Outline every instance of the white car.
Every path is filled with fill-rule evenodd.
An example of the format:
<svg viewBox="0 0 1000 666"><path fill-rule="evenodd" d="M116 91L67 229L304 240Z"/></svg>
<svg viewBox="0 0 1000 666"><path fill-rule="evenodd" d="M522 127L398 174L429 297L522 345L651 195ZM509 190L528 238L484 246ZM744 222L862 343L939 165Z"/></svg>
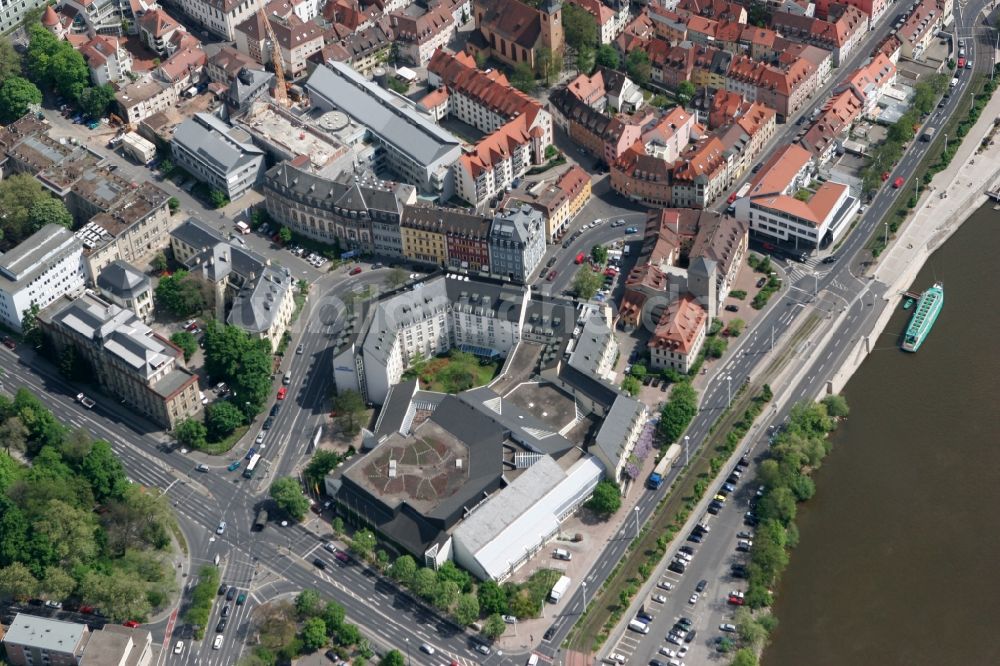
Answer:
<svg viewBox="0 0 1000 666"><path fill-rule="evenodd" d="M510 624L515 624L518 622L518 618L514 616L510 615L503 615L502 618L505 623Z"/></svg>
<svg viewBox="0 0 1000 666"><path fill-rule="evenodd" d="M660 581L657 586L661 589L669 591L673 589L673 584L669 582L665 581Z"/></svg>
<svg viewBox="0 0 1000 666"><path fill-rule="evenodd" d="M173 653L176 655L181 654L183 650L184 646L184 645L183 641L177 641L174 648Z"/></svg>
<svg viewBox="0 0 1000 666"><path fill-rule="evenodd" d="M658 595L654 595L650 598L655 602L658 603L663 604L667 602L667 598L663 595L662 595L656 594Z"/></svg>
<svg viewBox="0 0 1000 666"><path fill-rule="evenodd" d="M216 533L220 535L224 534L227 525L225 521L221 521L218 526L216 530Z"/></svg>
<svg viewBox="0 0 1000 666"><path fill-rule="evenodd" d="M220 634L215 637L213 644L213 650L219 650L222 645L224 640L224 636Z"/></svg>
<svg viewBox="0 0 1000 666"><path fill-rule="evenodd" d="M664 646L659 648L659 653L670 658L676 658L678 655L677 651L668 648Z"/></svg>
<svg viewBox="0 0 1000 666"><path fill-rule="evenodd" d="M425 653L429 655L433 655L436 653L436 649L432 645L425 643L420 646L420 650Z"/></svg>
<svg viewBox="0 0 1000 666"><path fill-rule="evenodd" d="M728 593L730 597L735 597L740 599L744 599L746 597L745 596L744 592L737 590L732 590Z"/></svg>
<svg viewBox="0 0 1000 666"><path fill-rule="evenodd" d="M731 623L723 623L719 625L719 629L724 632L733 633L737 632L737 627Z"/></svg>
<svg viewBox="0 0 1000 666"><path fill-rule="evenodd" d="M696 604L700 598L700 594L696 592L689 597L688 603L692 605Z"/></svg>
<svg viewBox="0 0 1000 666"><path fill-rule="evenodd" d="M618 664L622 664L626 663L627 659L622 655L618 653L611 653L605 658L605 662L609 663Z"/></svg>

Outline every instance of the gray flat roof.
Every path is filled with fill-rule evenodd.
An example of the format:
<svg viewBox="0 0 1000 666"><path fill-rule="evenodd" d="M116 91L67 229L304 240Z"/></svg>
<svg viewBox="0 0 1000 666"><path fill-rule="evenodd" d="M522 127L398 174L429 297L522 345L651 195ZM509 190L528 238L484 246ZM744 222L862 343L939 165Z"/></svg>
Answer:
<svg viewBox="0 0 1000 666"><path fill-rule="evenodd" d="M618 395L604 419L595 439L595 443L605 454L610 461L616 461L620 460L627 434L630 430L633 422L643 409L642 403L630 397L623 395Z"/></svg>
<svg viewBox="0 0 1000 666"><path fill-rule="evenodd" d="M176 128L172 141L185 147L204 161L213 165L221 172L227 173L238 168L252 160L263 156L263 151L252 144L250 136L242 130L234 128L212 115L203 113L197 113Z"/></svg>
<svg viewBox="0 0 1000 666"><path fill-rule="evenodd" d="M82 251L83 245L70 230L55 224L47 224L8 252L0 254L0 285L8 289L14 288L35 278L37 274L45 270L63 256L74 251Z"/></svg>
<svg viewBox="0 0 1000 666"><path fill-rule="evenodd" d="M458 157L461 145L459 139L416 111L409 103L368 81L349 66L338 62L331 62L316 68L306 84L313 102L320 101L322 106L328 109L339 109L418 163L426 167L431 166L452 152Z"/></svg>
<svg viewBox="0 0 1000 666"><path fill-rule="evenodd" d="M4 642L47 651L68 654L74 654L87 628L86 625L50 619L41 617L18 613L10 625L4 638Z"/></svg>
<svg viewBox="0 0 1000 666"><path fill-rule="evenodd" d="M265 333L270 329L280 311L280 307L287 294L292 288L292 278L283 271L267 266L254 282L245 284L234 300L227 322L253 333Z"/></svg>
<svg viewBox="0 0 1000 666"><path fill-rule="evenodd" d="M592 314L586 321L569 361L573 366L582 371L596 374L598 362L605 348L610 344L609 338L613 337L613 333L602 316L598 314Z"/></svg>

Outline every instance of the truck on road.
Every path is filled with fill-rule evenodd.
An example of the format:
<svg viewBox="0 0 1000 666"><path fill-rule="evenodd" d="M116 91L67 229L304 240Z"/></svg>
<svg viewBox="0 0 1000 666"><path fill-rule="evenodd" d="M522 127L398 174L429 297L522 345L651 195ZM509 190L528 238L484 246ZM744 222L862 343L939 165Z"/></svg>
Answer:
<svg viewBox="0 0 1000 666"><path fill-rule="evenodd" d="M928 127L922 134L921 139L922 141L929 142L934 138L936 132L936 128L932 127Z"/></svg>
<svg viewBox="0 0 1000 666"><path fill-rule="evenodd" d="M96 404L94 400L86 396L83 392L77 394L76 399L81 405L88 409L92 409Z"/></svg>
<svg viewBox="0 0 1000 666"><path fill-rule="evenodd" d="M658 463L648 478L646 484L647 488L653 490L659 489L665 478L667 471L679 455L681 448L679 444L672 444Z"/></svg>
<svg viewBox="0 0 1000 666"><path fill-rule="evenodd" d="M549 602L554 604L559 602L562 597L568 590L571 583L571 579L565 575L560 577L551 590L548 598Z"/></svg>
<svg viewBox="0 0 1000 666"><path fill-rule="evenodd" d="M145 165L152 161L156 155L156 148L154 144L140 136L134 132L129 132L124 135L121 142L122 150L139 163Z"/></svg>

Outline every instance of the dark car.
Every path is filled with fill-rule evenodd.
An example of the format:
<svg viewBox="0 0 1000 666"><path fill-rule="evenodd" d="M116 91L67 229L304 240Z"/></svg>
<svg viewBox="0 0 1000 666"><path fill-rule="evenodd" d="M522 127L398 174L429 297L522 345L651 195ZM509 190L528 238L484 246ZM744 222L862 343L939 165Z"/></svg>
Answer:
<svg viewBox="0 0 1000 666"><path fill-rule="evenodd" d="M694 531L688 535L687 540L699 544L703 542L703 537L701 533Z"/></svg>
<svg viewBox="0 0 1000 666"><path fill-rule="evenodd" d="M739 477L735 475L732 474L727 478L726 482L729 484L733 484L734 485L738 483L739 479Z"/></svg>
<svg viewBox="0 0 1000 666"><path fill-rule="evenodd" d="M695 590L696 592L700 593L704 591L707 585L707 579L701 579L697 584Z"/></svg>
<svg viewBox="0 0 1000 666"><path fill-rule="evenodd" d="M683 546L678 549L679 551L687 554L692 556L695 554L695 550L692 547L688 546Z"/></svg>
<svg viewBox="0 0 1000 666"><path fill-rule="evenodd" d="M221 617L223 618L227 618L231 610L231 606L227 604L227 605L222 608L221 613Z"/></svg>
<svg viewBox="0 0 1000 666"><path fill-rule="evenodd" d="M752 527L757 525L759 521L756 515L752 512L746 512L744 518L744 524Z"/></svg>
<svg viewBox="0 0 1000 666"><path fill-rule="evenodd" d="M727 311L732 312L737 312L739 311L739 307L737 305L733 304L727 304L724 309Z"/></svg>
<svg viewBox="0 0 1000 666"><path fill-rule="evenodd" d="M227 593L228 587L226 584L221 584L218 590L218 595L223 595Z"/></svg>
<svg viewBox="0 0 1000 666"><path fill-rule="evenodd" d="M314 558L312 562L314 566L315 566L321 570L325 570L327 566L326 562L319 558Z"/></svg>
<svg viewBox="0 0 1000 666"><path fill-rule="evenodd" d="M556 631L555 627L550 627L544 632L543 639L547 641L552 639L554 636Z"/></svg>
<svg viewBox="0 0 1000 666"><path fill-rule="evenodd" d="M740 459L737 466L746 467L750 465L750 460L748 455L743 455Z"/></svg>
<svg viewBox="0 0 1000 666"><path fill-rule="evenodd" d="M758 289L763 287L766 283L767 279L764 277L762 277L757 281L756 286Z"/></svg>
<svg viewBox="0 0 1000 666"><path fill-rule="evenodd" d="M831 255L822 259L821 263L826 264L831 264L835 263L837 259L836 255Z"/></svg>
<svg viewBox="0 0 1000 666"><path fill-rule="evenodd" d="M763 164L764 163L758 163L753 167L752 172L752 173L756 173L762 168Z"/></svg>
<svg viewBox="0 0 1000 666"><path fill-rule="evenodd" d="M262 426L263 431L264 430L269 430L272 426L274 421L274 417L268 416L270 417L266 418Z"/></svg>
<svg viewBox="0 0 1000 666"><path fill-rule="evenodd" d="M672 571L679 574L683 574L686 570L686 566L682 563L674 559L668 566L668 570Z"/></svg>
<svg viewBox="0 0 1000 666"><path fill-rule="evenodd" d="M747 574L746 569L743 565L738 564L734 564L731 568L731 573L734 578L739 578L741 579L746 578Z"/></svg>
<svg viewBox="0 0 1000 666"><path fill-rule="evenodd" d="M228 589L226 596L226 601L232 601L236 597L237 591L237 587L233 586Z"/></svg>
<svg viewBox="0 0 1000 666"><path fill-rule="evenodd" d="M654 617L650 614L644 610L640 610L636 615L636 619L637 618L648 623L653 621Z"/></svg>
<svg viewBox="0 0 1000 666"><path fill-rule="evenodd" d="M692 630L688 632L684 639L685 643L691 643L693 642L695 638L697 633L696 630Z"/></svg>
<svg viewBox="0 0 1000 666"><path fill-rule="evenodd" d="M280 411L281 407L280 403L275 403L272 407L270 411L270 417L274 417L277 416Z"/></svg>
<svg viewBox="0 0 1000 666"><path fill-rule="evenodd" d="M218 623L216 627L216 633L223 633L225 629L227 623L227 619L223 618Z"/></svg>
<svg viewBox="0 0 1000 666"><path fill-rule="evenodd" d="M553 266L557 260L557 256L552 256L548 261L546 265L549 267Z"/></svg>
<svg viewBox="0 0 1000 666"><path fill-rule="evenodd" d="M707 511L713 515L717 515L723 506L722 504L714 500L708 507Z"/></svg>

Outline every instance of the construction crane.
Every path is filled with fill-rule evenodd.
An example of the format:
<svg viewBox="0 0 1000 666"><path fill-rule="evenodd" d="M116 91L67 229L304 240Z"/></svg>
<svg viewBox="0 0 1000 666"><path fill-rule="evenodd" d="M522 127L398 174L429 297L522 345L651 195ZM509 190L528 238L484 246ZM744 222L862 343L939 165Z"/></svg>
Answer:
<svg viewBox="0 0 1000 666"><path fill-rule="evenodd" d="M275 98L278 103L287 109L289 102L283 69L283 60L280 51L280 46L277 40L271 24L263 7L261 7L258 12L264 24L269 39L271 43L271 58L274 69L277 82L275 93Z"/></svg>

